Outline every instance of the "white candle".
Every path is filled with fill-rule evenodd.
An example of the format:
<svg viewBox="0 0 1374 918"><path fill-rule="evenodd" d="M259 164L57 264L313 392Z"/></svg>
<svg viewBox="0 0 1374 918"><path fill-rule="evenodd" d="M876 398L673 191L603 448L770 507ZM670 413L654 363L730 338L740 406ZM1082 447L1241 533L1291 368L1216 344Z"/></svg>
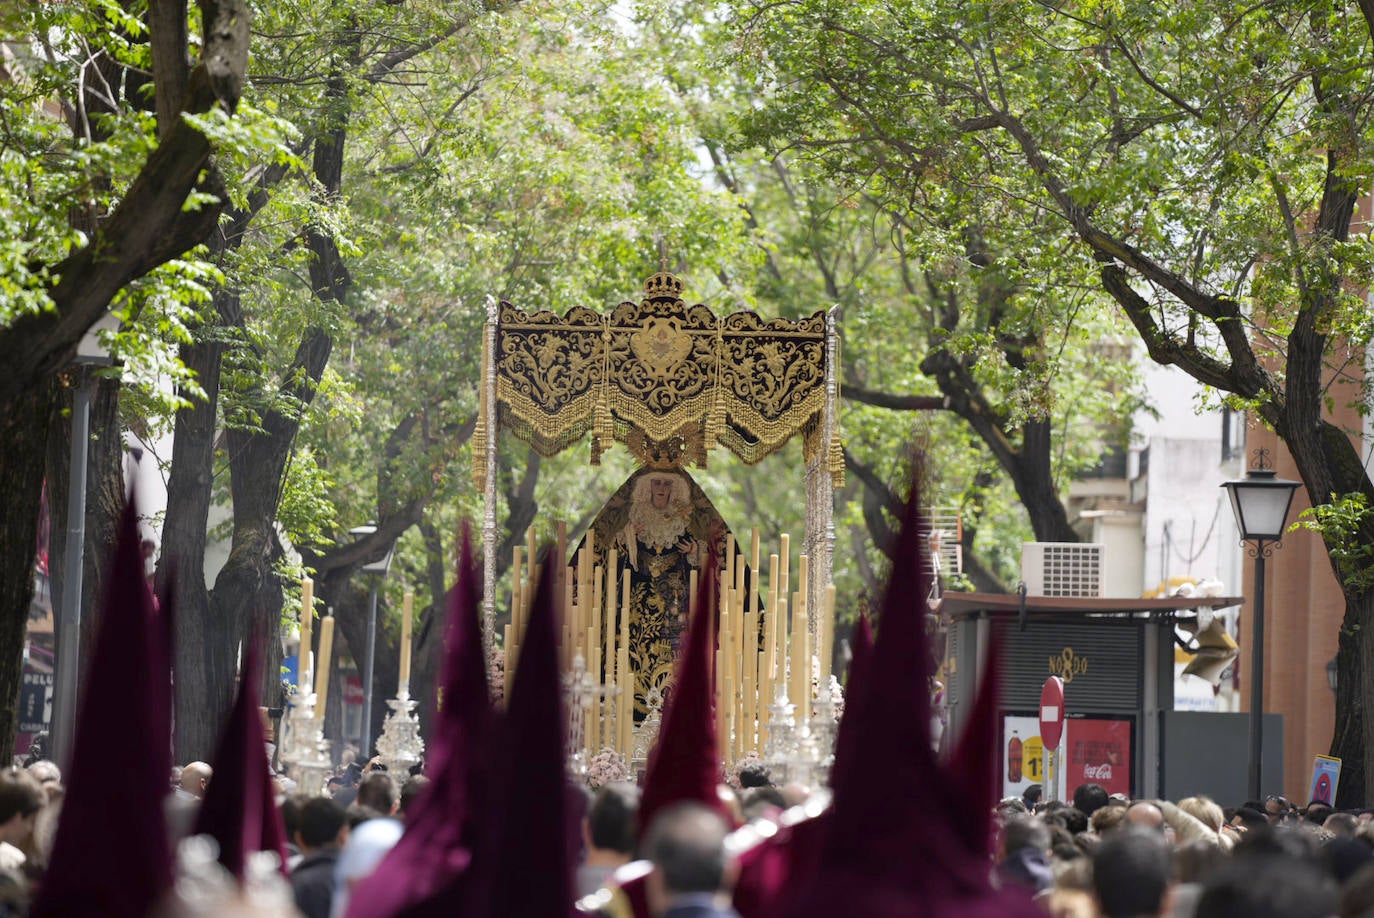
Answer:
<svg viewBox="0 0 1374 918"><path fill-rule="evenodd" d="M407 694L410 680L411 663L412 623L414 595L412 591L408 591L404 594L400 642L400 653L398 694L403 693Z"/></svg>
<svg viewBox="0 0 1374 918"><path fill-rule="evenodd" d="M335 622L331 613L322 618L320 642L319 663L315 686L316 699L314 712L316 720L323 720L329 685L332 656L332 646Z"/></svg>

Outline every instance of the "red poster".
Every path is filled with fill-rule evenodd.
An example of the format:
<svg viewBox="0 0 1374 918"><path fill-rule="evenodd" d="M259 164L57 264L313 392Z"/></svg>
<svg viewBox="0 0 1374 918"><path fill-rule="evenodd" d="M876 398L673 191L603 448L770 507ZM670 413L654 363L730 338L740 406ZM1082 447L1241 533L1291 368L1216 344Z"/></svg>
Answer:
<svg viewBox="0 0 1374 918"><path fill-rule="evenodd" d="M1126 720L1083 719L1069 719L1066 723L1066 793L1071 794L1074 788L1085 783L1097 783L1109 793L1131 794L1131 763L1132 723Z"/></svg>

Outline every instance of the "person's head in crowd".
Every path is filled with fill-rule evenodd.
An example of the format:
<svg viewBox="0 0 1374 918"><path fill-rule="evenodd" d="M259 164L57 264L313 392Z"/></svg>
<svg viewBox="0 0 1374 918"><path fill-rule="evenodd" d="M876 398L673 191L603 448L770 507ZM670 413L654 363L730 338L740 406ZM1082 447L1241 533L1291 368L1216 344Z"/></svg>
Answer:
<svg viewBox="0 0 1374 918"><path fill-rule="evenodd" d="M1332 807L1324 802L1313 801L1301 815L1309 822L1319 826L1323 825L1325 821L1334 811Z"/></svg>
<svg viewBox="0 0 1374 918"><path fill-rule="evenodd" d="M1269 822L1262 810L1246 806L1243 806L1237 809L1231 820L1232 825L1247 831L1260 830L1269 826Z"/></svg>
<svg viewBox="0 0 1374 918"><path fill-rule="evenodd" d="M1054 811L1053 813L1045 814L1043 818L1048 822L1061 825L1068 830L1071 835L1077 835L1089 829L1089 819L1087 815L1076 807L1065 807Z"/></svg>
<svg viewBox="0 0 1374 918"><path fill-rule="evenodd" d="M1233 849L1234 856L1256 858L1270 856L1313 862L1317 860L1319 843L1314 833L1296 828L1272 826L1266 829L1246 832Z"/></svg>
<svg viewBox="0 0 1374 918"><path fill-rule="evenodd" d="M347 914L348 899L353 888L373 872L384 857L399 840L405 828L399 821L389 818L372 818L352 828L339 853L334 872L333 916Z"/></svg>
<svg viewBox="0 0 1374 918"><path fill-rule="evenodd" d="M1167 914L1173 868L1170 847L1161 833L1135 826L1126 826L1104 839L1093 855L1093 891L1103 918L1134 918Z"/></svg>
<svg viewBox="0 0 1374 918"><path fill-rule="evenodd" d="M1374 862L1374 849L1364 840L1356 837L1334 836L1320 846L1319 853L1320 860L1330 874L1339 884L1343 884L1362 868Z"/></svg>
<svg viewBox="0 0 1374 918"><path fill-rule="evenodd" d="M655 816L644 838L643 854L655 867L645 882L651 915L661 916L678 905L718 902L733 883L733 866L723 845L729 828L719 814L699 804L689 802L670 806Z"/></svg>
<svg viewBox="0 0 1374 918"><path fill-rule="evenodd" d="M1030 815L1012 816L1002 828L1000 833L998 875L1004 885L1014 885L1030 889L1037 893L1045 891L1053 885L1054 879L1047 855L1051 845L1051 834L1044 822Z"/></svg>
<svg viewBox="0 0 1374 918"><path fill-rule="evenodd" d="M1084 783L1075 788L1073 795L1073 807L1089 817L1108 802L1108 793L1099 783Z"/></svg>
<svg viewBox="0 0 1374 918"><path fill-rule="evenodd" d="M1039 900L1049 918L1098 918L1097 910L1090 892L1077 888L1058 886Z"/></svg>
<svg viewBox="0 0 1374 918"><path fill-rule="evenodd" d="M722 782L716 785L717 796L723 809L732 825L737 826L742 825L745 821L740 797L730 785ZM784 799L788 799L786 793L780 788L780 792L784 794Z"/></svg>
<svg viewBox="0 0 1374 918"><path fill-rule="evenodd" d="M768 767L764 763L754 762L740 768L738 775L740 789L745 789L757 787L769 787L773 785Z"/></svg>
<svg viewBox="0 0 1374 918"><path fill-rule="evenodd" d="M299 850L294 838L296 832L299 828L301 810L306 801L311 799L308 795L298 794L291 794L282 799L279 809L288 845Z"/></svg>
<svg viewBox="0 0 1374 918"><path fill-rule="evenodd" d="M1175 877L1180 884L1198 884L1219 864L1224 860L1226 856L1221 847L1209 840L1198 839L1181 843L1174 848Z"/></svg>
<svg viewBox="0 0 1374 918"><path fill-rule="evenodd" d="M389 814L355 802L350 804L345 809L346 819L351 830L366 821L388 817Z"/></svg>
<svg viewBox="0 0 1374 918"><path fill-rule="evenodd" d="M1075 843L1074 836L1061 825L1042 821L1045 825L1050 837L1050 852L1054 862L1067 862L1083 858L1083 852Z"/></svg>
<svg viewBox="0 0 1374 918"><path fill-rule="evenodd" d="M412 775L401 785L397 814L402 819L408 818L415 801L419 798L427 786L431 783L431 779L424 775Z"/></svg>
<svg viewBox="0 0 1374 918"><path fill-rule="evenodd" d="M372 771L360 782L354 802L358 805L370 808L384 815L390 815L395 812L398 802L395 783L386 771Z"/></svg>
<svg viewBox="0 0 1374 918"><path fill-rule="evenodd" d="M1236 855L1222 863L1205 878L1195 911L1195 918L1330 918L1337 913L1339 898L1336 882L1319 866L1306 858L1269 854L1245 855L1238 846ZM1247 838L1259 833L1247 833Z"/></svg>
<svg viewBox="0 0 1374 918"><path fill-rule="evenodd" d="M745 822L760 818L774 818L786 808L786 803L782 794L776 787L753 787L745 790L741 796L741 807Z"/></svg>
<svg viewBox="0 0 1374 918"><path fill-rule="evenodd" d="M805 802L809 797L811 792L809 787L798 782L789 782L781 787L780 790L786 802L788 807L797 806Z"/></svg>
<svg viewBox="0 0 1374 918"><path fill-rule="evenodd" d="M1363 918L1367 915L1374 915L1374 863L1361 868L1342 883L1340 890L1339 917L1344 918Z"/></svg>
<svg viewBox="0 0 1374 918"><path fill-rule="evenodd" d="M1127 808L1123 806L1110 805L1098 809L1092 816L1090 822L1091 830L1101 837L1105 837L1109 833L1118 829L1125 824Z"/></svg>
<svg viewBox="0 0 1374 918"><path fill-rule="evenodd" d="M1152 802L1142 800L1134 803L1126 810L1125 821L1129 824L1162 833L1164 830L1164 817L1160 807Z"/></svg>
<svg viewBox="0 0 1374 918"><path fill-rule="evenodd" d="M1132 801L1129 795L1118 792L1109 795L1107 801L1107 805L1114 806L1129 807Z"/></svg>
<svg viewBox="0 0 1374 918"><path fill-rule="evenodd" d="M363 766L356 761L350 761L341 767L340 774L346 787L355 787L360 783L363 773Z"/></svg>
<svg viewBox="0 0 1374 918"><path fill-rule="evenodd" d="M212 769L208 764L198 761L193 761L183 766L178 787L182 793L198 799L202 799L212 777Z"/></svg>
<svg viewBox="0 0 1374 918"><path fill-rule="evenodd" d="M1281 795L1270 795L1264 800L1263 809L1266 815L1271 822L1275 822L1281 817L1287 814L1292 807L1288 800Z"/></svg>
<svg viewBox="0 0 1374 918"><path fill-rule="evenodd" d="M1084 831L1078 833L1073 836L1073 843L1084 855L1090 858L1092 857L1101 843L1102 839L1098 836L1088 831Z"/></svg>
<svg viewBox="0 0 1374 918"><path fill-rule="evenodd" d="M636 825L641 796L640 788L624 782L612 782L599 788L592 800L584 821L584 833L589 861L593 858L617 865L626 863L633 858L636 847Z"/></svg>
<svg viewBox="0 0 1374 918"><path fill-rule="evenodd" d="M1041 801L1043 794L1043 785L1037 783L1033 783L1026 788L1022 794L1022 798L1027 808L1027 812L1035 812L1036 807Z"/></svg>
<svg viewBox="0 0 1374 918"><path fill-rule="evenodd" d="M58 765L50 760L43 759L34 762L26 766L26 771L43 786L46 791L53 786L61 785L62 774Z"/></svg>
<svg viewBox="0 0 1374 918"><path fill-rule="evenodd" d="M348 838L349 828L346 812L338 803L328 797L309 797L298 801L295 827L290 838L305 855L321 849L342 846Z"/></svg>
<svg viewBox="0 0 1374 918"><path fill-rule="evenodd" d="M1004 822L1022 815L1028 814L1029 810L1022 797L1010 796L1000 800L996 808L996 813L999 819Z"/></svg>
<svg viewBox="0 0 1374 918"><path fill-rule="evenodd" d="M31 842L39 814L47 802L47 795L38 781L25 770L17 768L0 769L0 842L7 843L18 848L26 846Z"/></svg>
<svg viewBox="0 0 1374 918"><path fill-rule="evenodd" d="M1178 803L1178 808L1196 819L1214 832L1220 831L1226 820L1224 812L1216 802L1206 796L1194 796L1181 799Z"/></svg>
<svg viewBox="0 0 1374 918"><path fill-rule="evenodd" d="M1354 837L1359 826L1358 818L1354 814L1342 812L1334 812L1329 814L1321 824L1323 829L1336 836L1349 838Z"/></svg>

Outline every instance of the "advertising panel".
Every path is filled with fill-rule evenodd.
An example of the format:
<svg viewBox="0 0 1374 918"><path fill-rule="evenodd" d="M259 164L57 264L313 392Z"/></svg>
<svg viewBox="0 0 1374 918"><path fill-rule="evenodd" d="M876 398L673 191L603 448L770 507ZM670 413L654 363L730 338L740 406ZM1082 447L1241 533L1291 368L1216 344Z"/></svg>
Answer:
<svg viewBox="0 0 1374 918"><path fill-rule="evenodd" d="M1109 793L1131 794L1132 758L1132 720L1126 719L1072 718L1068 721L1066 731L1066 786L1070 794L1073 788L1085 783L1097 783Z"/></svg>
<svg viewBox="0 0 1374 918"><path fill-rule="evenodd" d="M1131 794L1133 722L1130 718L1069 718L1064 721L1061 767L1065 771L1054 780L1066 798L1078 786L1085 783L1098 783L1110 793ZM1045 782L1045 757L1038 716L1011 714L1003 717L1003 730L1000 751L1003 796L1019 796L1032 784Z"/></svg>

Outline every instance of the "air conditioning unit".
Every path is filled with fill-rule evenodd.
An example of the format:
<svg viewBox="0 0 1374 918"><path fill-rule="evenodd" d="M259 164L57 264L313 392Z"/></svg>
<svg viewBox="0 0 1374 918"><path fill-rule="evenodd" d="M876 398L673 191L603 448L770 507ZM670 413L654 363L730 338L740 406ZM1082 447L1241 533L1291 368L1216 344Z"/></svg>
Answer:
<svg viewBox="0 0 1374 918"><path fill-rule="evenodd" d="M1021 571L1028 595L1056 597L1100 597L1104 595L1105 581L1103 568L1105 545L1098 543L1028 542L1023 544Z"/></svg>

